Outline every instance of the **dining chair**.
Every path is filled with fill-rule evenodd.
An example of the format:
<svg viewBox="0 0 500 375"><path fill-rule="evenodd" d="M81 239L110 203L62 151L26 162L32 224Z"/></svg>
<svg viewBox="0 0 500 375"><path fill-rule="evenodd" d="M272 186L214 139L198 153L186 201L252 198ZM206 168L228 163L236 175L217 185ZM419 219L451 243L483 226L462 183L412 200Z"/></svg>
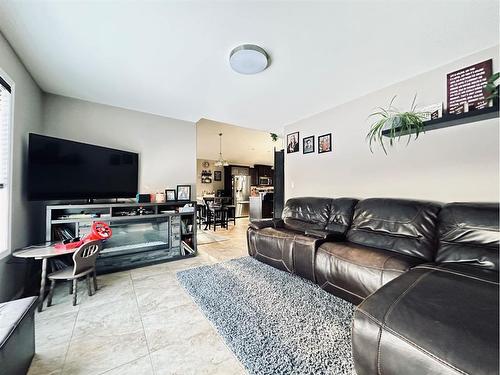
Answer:
<svg viewBox="0 0 500 375"><path fill-rule="evenodd" d="M90 280L91 273L93 278L94 294L97 290L96 267L96 259L102 247L101 241L90 241L80 246L73 255L73 259L74 265L65 268L55 272L51 273L48 277L51 281L48 297L47 306L51 306L54 289L56 280L62 280L71 281L70 288L70 294L73 294L73 306L77 305L77 287L78 279L85 276L89 296L93 296Z"/></svg>
<svg viewBox="0 0 500 375"><path fill-rule="evenodd" d="M221 198L216 198L214 199L205 201L207 213L207 218L206 225L204 229L210 229L212 225L215 232L217 227L217 226L228 229L227 228L225 217L225 212L223 208Z"/></svg>
<svg viewBox="0 0 500 375"><path fill-rule="evenodd" d="M236 207L237 206L228 204L229 205L224 205L224 209L226 210L226 223L229 224L229 221L232 221L234 226L235 224L236 226L236 211L235 213Z"/></svg>

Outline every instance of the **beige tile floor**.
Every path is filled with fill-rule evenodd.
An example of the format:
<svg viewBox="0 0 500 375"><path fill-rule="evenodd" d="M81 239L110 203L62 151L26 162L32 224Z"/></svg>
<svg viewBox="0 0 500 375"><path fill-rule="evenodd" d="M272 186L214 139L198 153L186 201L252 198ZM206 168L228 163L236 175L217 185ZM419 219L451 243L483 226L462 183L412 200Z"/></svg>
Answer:
<svg viewBox="0 0 500 375"><path fill-rule="evenodd" d="M86 295L84 282L80 282L78 306L72 307L67 285L63 283L56 286L53 305L36 314L36 353L29 371L29 375L82 374L130 375L155 374L245 374L244 370L210 323L178 283L175 276L177 271L246 255L246 231L248 220L238 218L237 225L227 230L218 228L216 233L229 240L198 246L199 255L193 258L110 274L98 276L99 291L92 297Z"/></svg>

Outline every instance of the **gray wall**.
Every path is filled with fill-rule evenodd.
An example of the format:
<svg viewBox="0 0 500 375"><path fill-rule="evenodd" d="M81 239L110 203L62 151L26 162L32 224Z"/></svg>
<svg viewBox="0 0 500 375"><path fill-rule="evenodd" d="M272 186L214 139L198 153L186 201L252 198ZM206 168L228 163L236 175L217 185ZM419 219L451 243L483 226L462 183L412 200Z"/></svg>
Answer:
<svg viewBox="0 0 500 375"><path fill-rule="evenodd" d="M12 250L44 240L45 222L44 202L27 202L26 183L27 136L29 132L39 133L137 152L140 154L140 192L151 192L168 188L175 188L177 184L190 184L195 198L196 174L196 128L194 123L137 112L44 93L39 88L7 42L0 33L0 67L14 83L13 175L12 188L12 237L11 246ZM0 260L0 302L12 299L22 294L27 277L33 278L38 267L28 268L25 261L7 256Z"/></svg>
<svg viewBox="0 0 500 375"><path fill-rule="evenodd" d="M4 71L14 83L14 95L13 158L11 221L11 248L15 249L40 240L44 231L43 210L41 204L28 202L26 198L26 165L27 133L32 132L42 132L42 92L34 81L4 37L0 33L0 69ZM0 259L0 301L8 300L22 293L26 272L25 262L8 256Z"/></svg>
<svg viewBox="0 0 500 375"><path fill-rule="evenodd" d="M55 95L47 94L44 98L44 111L43 118L44 134L94 144L131 151L139 153L139 185L140 192L147 193L163 191L167 188L174 188L179 184L190 184L192 188L192 197L195 198L196 178L196 128L195 123L123 109Z"/></svg>
<svg viewBox="0 0 500 375"><path fill-rule="evenodd" d="M446 74L493 57L493 71L499 71L499 48L496 46L423 74L367 95L285 127L285 134L300 130L300 152L286 155L285 185L286 197L309 196L396 197L426 199L442 201L498 201L499 191L499 118L427 132L407 146L405 142L390 150L388 157L377 147L372 155L365 139L371 120L366 117L378 107L386 107L394 95L398 95L394 104L403 110L410 107L414 94L418 93L418 104L425 105L446 101ZM333 152L321 154L302 154L302 138L311 135L320 135L331 132L333 136ZM362 79L362 73L352 75L354 79ZM398 57L403 64L405 57ZM332 89L336 88L332 81Z"/></svg>

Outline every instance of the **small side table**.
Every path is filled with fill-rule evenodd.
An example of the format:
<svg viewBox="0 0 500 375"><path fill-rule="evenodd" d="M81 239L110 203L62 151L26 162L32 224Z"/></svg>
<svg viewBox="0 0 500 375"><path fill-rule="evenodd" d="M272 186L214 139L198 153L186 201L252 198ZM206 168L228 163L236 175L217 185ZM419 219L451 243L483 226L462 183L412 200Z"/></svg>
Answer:
<svg viewBox="0 0 500 375"><path fill-rule="evenodd" d="M44 297L47 274L47 267L48 259L53 257L70 254L72 254L79 248L69 249L60 249L56 248L54 243L48 243L50 244L45 244L25 247L14 252L12 255L19 258L27 258L42 259L42 268L40 290L38 300L38 311L41 312L43 308L43 301Z"/></svg>

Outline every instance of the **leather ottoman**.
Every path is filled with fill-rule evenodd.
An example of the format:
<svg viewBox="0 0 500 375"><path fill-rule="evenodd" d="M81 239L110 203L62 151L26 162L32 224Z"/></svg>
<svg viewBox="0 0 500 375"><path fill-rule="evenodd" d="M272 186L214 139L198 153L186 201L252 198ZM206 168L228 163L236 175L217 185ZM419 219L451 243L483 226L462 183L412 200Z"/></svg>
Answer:
<svg viewBox="0 0 500 375"><path fill-rule="evenodd" d="M26 374L28 370L35 352L34 319L34 315L37 299L36 297L28 297L26 298L0 304L0 373L3 375L17 375Z"/></svg>

